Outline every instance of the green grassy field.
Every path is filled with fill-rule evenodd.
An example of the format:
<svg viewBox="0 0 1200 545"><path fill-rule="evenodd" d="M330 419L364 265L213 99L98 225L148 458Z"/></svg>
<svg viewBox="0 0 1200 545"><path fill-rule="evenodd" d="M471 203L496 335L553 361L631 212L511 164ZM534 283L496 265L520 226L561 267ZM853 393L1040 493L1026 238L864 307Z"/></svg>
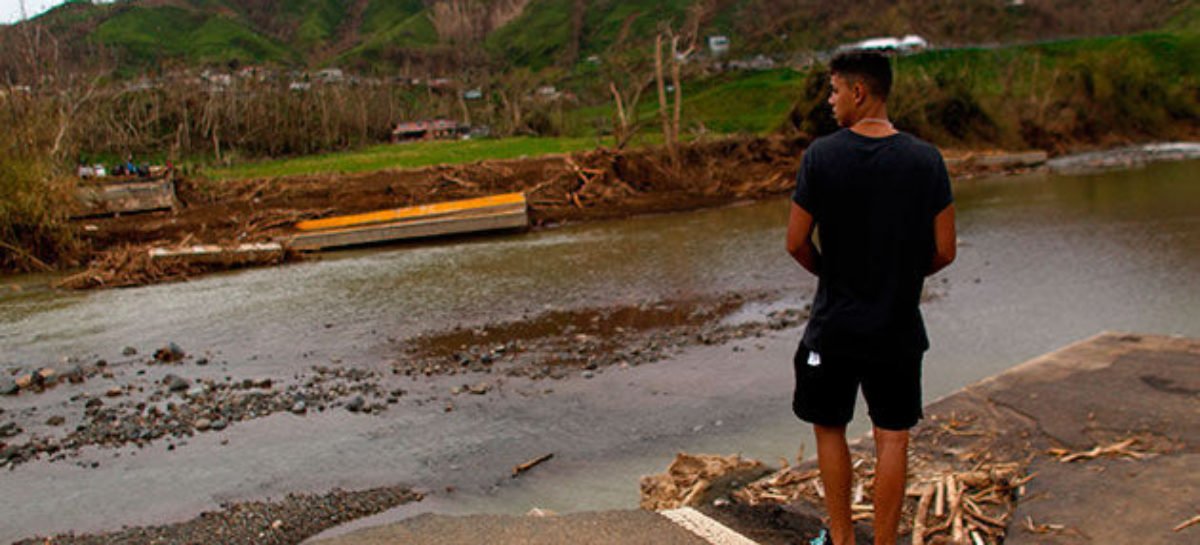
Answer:
<svg viewBox="0 0 1200 545"><path fill-rule="evenodd" d="M595 148L599 142L593 137L536 138L517 137L501 139L484 139L460 141L427 141L396 144L382 144L360 150L251 163L204 171L209 178L218 180L284 176L310 174L342 174L396 168L414 168L442 164L465 163L488 159L508 159L570 152Z"/></svg>

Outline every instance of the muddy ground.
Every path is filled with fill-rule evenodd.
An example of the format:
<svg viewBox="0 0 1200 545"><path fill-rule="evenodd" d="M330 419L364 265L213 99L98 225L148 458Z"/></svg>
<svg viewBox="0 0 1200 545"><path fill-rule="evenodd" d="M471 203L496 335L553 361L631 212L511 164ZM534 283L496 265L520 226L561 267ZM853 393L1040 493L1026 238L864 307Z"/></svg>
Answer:
<svg viewBox="0 0 1200 545"><path fill-rule="evenodd" d="M63 280L60 286L79 289L132 286L184 279L213 270L233 268L238 264L199 266L169 261L151 261L145 252L149 247L197 244L230 244L267 241L294 233L295 221L520 191L528 197L531 227L697 209L784 195L792 190L795 171L808 138L742 137L685 144L678 166L673 166L662 148L618 151L604 148L571 154L347 175L321 175L217 182L186 178L177 180L178 209L170 211L76 220L77 229L94 251L87 270ZM972 161L968 152L945 152L954 177L1028 168L1022 161ZM291 254L277 261L304 259L300 254Z"/></svg>

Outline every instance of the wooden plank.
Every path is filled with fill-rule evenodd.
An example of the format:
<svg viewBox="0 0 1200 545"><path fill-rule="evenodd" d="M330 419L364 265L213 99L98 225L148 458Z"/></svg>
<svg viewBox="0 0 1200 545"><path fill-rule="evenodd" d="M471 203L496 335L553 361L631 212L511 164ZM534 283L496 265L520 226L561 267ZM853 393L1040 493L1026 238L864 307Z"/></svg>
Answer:
<svg viewBox="0 0 1200 545"><path fill-rule="evenodd" d="M77 209L74 217L95 215L150 211L173 208L176 203L175 185L170 179L150 182L134 182L99 185L82 185L76 190Z"/></svg>
<svg viewBox="0 0 1200 545"><path fill-rule="evenodd" d="M181 259L188 262L195 263L227 264L234 263L257 263L268 262L283 256L284 250L282 245L278 242L268 242L264 243L249 243L231 247L224 247L217 245L197 245L179 248L154 248L149 251L150 257L154 259Z"/></svg>
<svg viewBox="0 0 1200 545"><path fill-rule="evenodd" d="M450 217L437 217L428 219L404 221L333 230L327 230L295 235L288 243L291 248L299 250L316 250L335 247L360 245L419 238L524 227L528 225L528 215L523 207L518 211Z"/></svg>
<svg viewBox="0 0 1200 545"><path fill-rule="evenodd" d="M340 228L427 218L468 213L488 213L512 211L527 206L524 194L518 192L470 199L430 204L351 215L334 217L298 222L295 227L302 231L309 231Z"/></svg>

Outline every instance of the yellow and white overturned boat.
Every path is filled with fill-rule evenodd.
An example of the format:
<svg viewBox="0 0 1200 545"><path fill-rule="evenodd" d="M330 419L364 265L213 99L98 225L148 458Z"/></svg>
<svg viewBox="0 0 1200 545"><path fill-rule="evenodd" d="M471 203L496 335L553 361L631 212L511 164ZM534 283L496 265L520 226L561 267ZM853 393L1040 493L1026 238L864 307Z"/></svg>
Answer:
<svg viewBox="0 0 1200 545"><path fill-rule="evenodd" d="M452 201L298 222L295 226L301 232L291 237L286 244L293 249L307 251L339 247L382 243L412 239L520 228L528 226L527 202L523 193L518 192L463 200Z"/></svg>

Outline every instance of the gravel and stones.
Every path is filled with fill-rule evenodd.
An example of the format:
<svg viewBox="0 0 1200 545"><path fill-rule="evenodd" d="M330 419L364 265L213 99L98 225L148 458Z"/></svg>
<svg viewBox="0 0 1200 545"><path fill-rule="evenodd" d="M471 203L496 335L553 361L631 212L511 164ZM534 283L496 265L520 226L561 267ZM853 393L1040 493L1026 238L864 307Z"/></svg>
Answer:
<svg viewBox="0 0 1200 545"><path fill-rule="evenodd" d="M282 388L273 379L218 380L201 378L193 382L173 374L166 375L155 389L139 400L140 386L113 387L103 393L108 401L82 393L72 397L72 402L83 404L81 422L63 436L31 436L24 444L6 445L0 456L0 467L17 465L48 454L51 462L75 456L80 448L90 445L117 447L128 444L144 446L166 439L182 439L204 431L220 431L235 423L286 411L304 415L311 409L322 411L331 406L340 406L346 398L350 398L347 408L356 413L373 414L387 410L391 399L398 399L404 390L385 391L378 385L380 375L373 371L351 367L335 369L317 366L311 375L297 375L299 382Z"/></svg>

